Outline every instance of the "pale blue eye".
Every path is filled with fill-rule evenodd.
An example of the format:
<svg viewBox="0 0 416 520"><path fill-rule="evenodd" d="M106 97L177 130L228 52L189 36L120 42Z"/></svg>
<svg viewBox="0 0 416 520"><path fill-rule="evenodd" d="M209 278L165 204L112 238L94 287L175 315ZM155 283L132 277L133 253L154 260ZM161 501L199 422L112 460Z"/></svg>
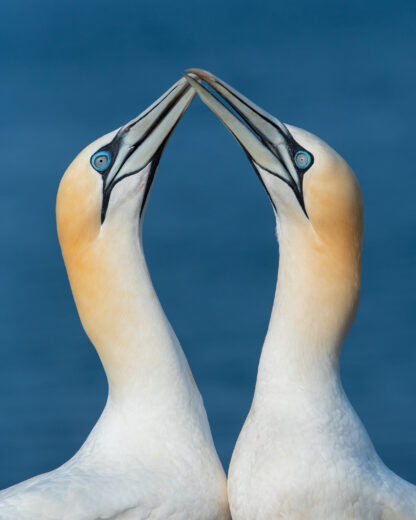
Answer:
<svg viewBox="0 0 416 520"><path fill-rule="evenodd" d="M311 163L311 157L309 153L305 151L298 151L295 156L295 162L298 168L302 169L306 169Z"/></svg>
<svg viewBox="0 0 416 520"><path fill-rule="evenodd" d="M101 151L94 154L91 159L91 164L97 172L102 172L107 169L111 161L111 157L109 153L105 151Z"/></svg>

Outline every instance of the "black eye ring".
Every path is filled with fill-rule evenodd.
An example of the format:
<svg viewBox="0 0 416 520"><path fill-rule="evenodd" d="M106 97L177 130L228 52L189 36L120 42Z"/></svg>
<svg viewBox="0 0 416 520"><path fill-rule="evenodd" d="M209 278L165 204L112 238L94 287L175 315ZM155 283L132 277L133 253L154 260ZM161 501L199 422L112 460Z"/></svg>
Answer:
<svg viewBox="0 0 416 520"><path fill-rule="evenodd" d="M101 151L96 153L91 157L91 164L96 171L101 172L105 171L108 167L111 161L111 154L105 151Z"/></svg>

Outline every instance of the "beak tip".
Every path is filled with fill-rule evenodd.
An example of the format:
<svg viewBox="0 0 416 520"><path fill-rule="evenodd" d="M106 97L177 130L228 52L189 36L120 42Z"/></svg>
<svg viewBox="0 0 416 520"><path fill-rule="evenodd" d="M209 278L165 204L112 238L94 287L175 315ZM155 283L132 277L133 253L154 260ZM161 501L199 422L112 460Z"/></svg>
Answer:
<svg viewBox="0 0 416 520"><path fill-rule="evenodd" d="M185 72L195 75L201 79L208 80L208 79L215 80L215 76L213 75L209 72L203 69L197 68L190 68L185 70L187 71Z"/></svg>
<svg viewBox="0 0 416 520"><path fill-rule="evenodd" d="M198 75L194 73L189 70L186 70L186 71L182 73L183 78L189 82L189 80L192 80L200 84L201 83L201 79Z"/></svg>

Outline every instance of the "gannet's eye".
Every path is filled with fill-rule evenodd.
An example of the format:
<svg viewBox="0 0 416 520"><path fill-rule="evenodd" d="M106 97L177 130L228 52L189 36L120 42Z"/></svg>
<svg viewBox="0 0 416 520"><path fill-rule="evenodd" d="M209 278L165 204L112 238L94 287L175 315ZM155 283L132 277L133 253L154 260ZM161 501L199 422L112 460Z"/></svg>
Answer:
<svg viewBox="0 0 416 520"><path fill-rule="evenodd" d="M91 159L91 164L97 172L102 172L107 169L111 161L111 157L109 153L105 151L101 151L94 154Z"/></svg>
<svg viewBox="0 0 416 520"><path fill-rule="evenodd" d="M302 169L306 169L311 163L311 157L309 153L305 151L298 151L295 156L295 162L298 168Z"/></svg>

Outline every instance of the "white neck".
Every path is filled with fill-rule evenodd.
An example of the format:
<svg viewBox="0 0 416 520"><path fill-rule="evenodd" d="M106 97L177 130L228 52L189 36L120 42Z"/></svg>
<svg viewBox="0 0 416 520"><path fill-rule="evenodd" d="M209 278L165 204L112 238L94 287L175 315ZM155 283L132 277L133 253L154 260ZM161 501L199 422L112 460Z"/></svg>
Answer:
<svg viewBox="0 0 416 520"><path fill-rule="evenodd" d="M105 223L94 243L85 254L85 260L80 262L77 258L66 260L71 285L81 320L102 361L109 383L109 396L112 401L133 403L139 407L151 409L154 401L156 410L187 408L196 396L199 402L199 393L196 388L185 357L178 341L163 311L150 278L143 251L138 219L126 220L124 214Z"/></svg>
<svg viewBox="0 0 416 520"><path fill-rule="evenodd" d="M279 231L280 252L278 278L272 314L259 365L253 408L259 405L275 408L288 405L286 397L293 403L297 399L314 401L321 395L333 395L341 390L339 371L339 357L344 340L351 326L358 304L359 288L359 273L353 270L346 273L342 282L334 279L333 273L329 273L322 269L320 256L327 251L318 251L316 238L309 228L303 234L296 230Z"/></svg>
<svg viewBox="0 0 416 520"><path fill-rule="evenodd" d="M187 362L176 336L160 304L149 274L142 246L141 228L138 236L136 229L128 235L120 238L117 248L117 261L123 265L124 276L118 282L119 296L124 299L128 295L130 310L127 323L122 315L115 317L114 327L122 327L123 342L119 345L113 344L110 348L122 348L126 354L120 365L112 358L113 363L104 367L109 377L110 395L124 395L126 389L130 394L133 388L142 395L165 391L169 400L178 394L184 396L194 389L191 384L191 376ZM100 345L95 346L100 350Z"/></svg>

